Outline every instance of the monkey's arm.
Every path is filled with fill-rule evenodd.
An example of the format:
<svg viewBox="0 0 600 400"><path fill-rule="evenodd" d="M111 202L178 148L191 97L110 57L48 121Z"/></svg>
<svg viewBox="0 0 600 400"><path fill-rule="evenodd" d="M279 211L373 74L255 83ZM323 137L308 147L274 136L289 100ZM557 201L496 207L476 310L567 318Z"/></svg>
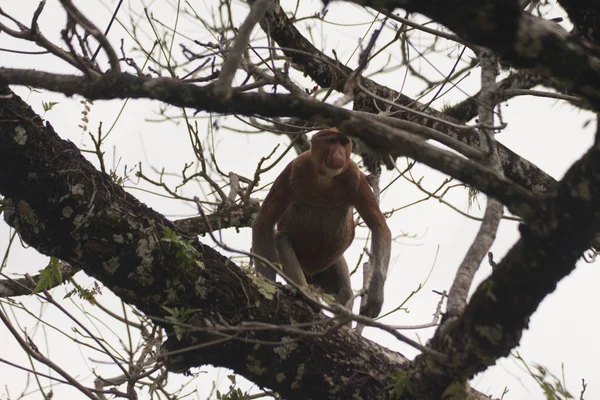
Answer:
<svg viewBox="0 0 600 400"><path fill-rule="evenodd" d="M354 206L369 228L372 233L373 247L374 251L370 261L373 271L369 285L366 304L360 309L360 314L374 318L378 316L381 310L384 298L384 286L387 275L388 265L390 260L391 242L391 233L384 216L380 210L378 203L365 177L361 176L357 197L354 202Z"/></svg>
<svg viewBox="0 0 600 400"><path fill-rule="evenodd" d="M290 185L290 181L292 165L291 162L278 177L274 182L260 209L252 225L252 252L267 259L272 262L278 262L277 252L275 246L275 225L282 216L290 204L292 199L292 191ZM276 273L272 268L257 259L255 263L257 271L264 276L275 281Z"/></svg>

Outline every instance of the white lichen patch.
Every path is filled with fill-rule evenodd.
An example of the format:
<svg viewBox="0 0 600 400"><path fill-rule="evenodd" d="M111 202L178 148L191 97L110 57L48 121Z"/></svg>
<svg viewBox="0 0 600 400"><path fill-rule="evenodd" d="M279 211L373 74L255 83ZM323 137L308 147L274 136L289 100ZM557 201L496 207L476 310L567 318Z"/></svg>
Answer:
<svg viewBox="0 0 600 400"><path fill-rule="evenodd" d="M78 195L83 196L85 193L84 189L84 185L80 183L70 186L70 192L74 195Z"/></svg>
<svg viewBox="0 0 600 400"><path fill-rule="evenodd" d="M277 290L277 286L271 281L262 276L255 276L248 273L248 278L256 285L259 292L262 295L268 300L272 300Z"/></svg>
<svg viewBox="0 0 600 400"><path fill-rule="evenodd" d="M15 128L15 130L13 136L13 138L16 144L21 145L25 145L27 141L28 138L26 130L21 126L20 125Z"/></svg>
<svg viewBox="0 0 600 400"><path fill-rule="evenodd" d="M290 337L282 337L282 345L274 347L273 351L283 360L287 359L292 352L298 347L298 343Z"/></svg>
<svg viewBox="0 0 600 400"><path fill-rule="evenodd" d="M327 392L334 394L338 393L343 390L347 386L350 381L351 380L346 377L337 377L340 379L337 379L337 383L331 382L331 389ZM356 398L354 395L352 398ZM363 397L359 397L359 399L361 398ZM355 394L357 393L356 391Z"/></svg>
<svg viewBox="0 0 600 400"><path fill-rule="evenodd" d="M118 257L113 257L107 261L103 262L102 264L105 270L110 274L114 274L119 267L120 266L119 259Z"/></svg>
<svg viewBox="0 0 600 400"><path fill-rule="evenodd" d="M86 218L85 219L85 215L81 214L78 214L73 220L73 225L77 228L78 228L82 225Z"/></svg>
<svg viewBox="0 0 600 400"><path fill-rule="evenodd" d="M72 235L75 235L83 226L87 226L91 220L94 215L93 212L96 205L92 204L85 213L81 213L76 215L72 220L72 225L73 223L74 228L71 232Z"/></svg>
<svg viewBox="0 0 600 400"><path fill-rule="evenodd" d="M136 249L136 253L142 260L141 264L145 266L151 266L153 263L153 258L152 254L156 247L156 240L151 234L139 240L138 245Z"/></svg>
<svg viewBox="0 0 600 400"><path fill-rule="evenodd" d="M70 218L74 211L70 206L67 206L62 209L62 213L63 217L68 218Z"/></svg>
<svg viewBox="0 0 600 400"><path fill-rule="evenodd" d="M303 363L299 364L296 370L296 375L291 385L291 388L296 390L300 388L300 384L303 378L305 371L305 365L306 364Z"/></svg>
<svg viewBox="0 0 600 400"><path fill-rule="evenodd" d="M254 373L257 375L265 375L267 371L267 369L266 368L261 366L260 361L255 359L251 356L248 357L247 367L249 371Z"/></svg>
<svg viewBox="0 0 600 400"><path fill-rule="evenodd" d="M140 265L137 266L136 273L139 283L145 286L153 284L155 280L152 271L153 261L154 263L153 252L157 246L157 242L153 234L152 228L147 228L146 230L147 236L139 240L136 250L136 254L140 257L141 261Z"/></svg>
<svg viewBox="0 0 600 400"><path fill-rule="evenodd" d="M203 300L207 300L209 291L208 289L206 280L201 277L199 277L195 282L194 289L195 295L199 298Z"/></svg>
<svg viewBox="0 0 600 400"><path fill-rule="evenodd" d="M129 274L128 278L134 280L139 283L143 287L152 285L156 281L150 269L141 265L138 265L133 273Z"/></svg>
<svg viewBox="0 0 600 400"><path fill-rule="evenodd" d="M83 252L81 244L81 242L78 242L75 247L74 252L76 256L78 261L81 261L83 258Z"/></svg>
<svg viewBox="0 0 600 400"><path fill-rule="evenodd" d="M125 243L124 242L124 237L122 235L118 234L114 234L113 237L114 242L121 244Z"/></svg>

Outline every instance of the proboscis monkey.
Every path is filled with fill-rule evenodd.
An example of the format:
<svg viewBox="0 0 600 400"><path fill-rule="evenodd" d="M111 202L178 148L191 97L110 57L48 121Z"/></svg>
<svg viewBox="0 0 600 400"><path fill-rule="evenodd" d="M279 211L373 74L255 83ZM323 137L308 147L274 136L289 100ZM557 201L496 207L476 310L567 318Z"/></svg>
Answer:
<svg viewBox="0 0 600 400"><path fill-rule="evenodd" d="M384 295L384 286L390 257L391 233L365 176L350 158L352 145L350 139L336 130L328 129L319 132L312 137L310 150L300 155L287 166L274 182L252 226L252 244L253 252L273 262L281 263L285 275L301 286L307 286L307 281L321 288L327 293L335 295L337 302L347 307L353 296L348 268L343 254L353 241L355 229L353 218L354 207L372 232L374 254L370 254L373 271L365 305L360 310L361 315L376 317L381 311ZM274 281L277 273L271 268L257 260L257 271Z"/></svg>

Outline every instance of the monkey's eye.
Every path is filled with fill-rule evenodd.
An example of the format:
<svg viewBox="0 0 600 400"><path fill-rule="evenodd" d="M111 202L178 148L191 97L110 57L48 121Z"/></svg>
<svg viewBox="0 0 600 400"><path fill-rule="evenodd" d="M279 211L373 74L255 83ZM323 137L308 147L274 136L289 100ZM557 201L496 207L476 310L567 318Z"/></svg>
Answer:
<svg viewBox="0 0 600 400"><path fill-rule="evenodd" d="M336 137L332 137L327 139L328 142L332 144L340 144L344 146L348 144L349 143L349 139L347 137L337 136Z"/></svg>

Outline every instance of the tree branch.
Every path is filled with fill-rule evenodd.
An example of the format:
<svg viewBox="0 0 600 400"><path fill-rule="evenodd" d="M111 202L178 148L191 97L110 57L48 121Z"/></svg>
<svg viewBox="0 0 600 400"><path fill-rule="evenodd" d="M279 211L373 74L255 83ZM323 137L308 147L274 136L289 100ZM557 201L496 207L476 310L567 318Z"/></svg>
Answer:
<svg viewBox="0 0 600 400"><path fill-rule="evenodd" d="M257 93L234 93L226 100L214 93L211 87L199 87L168 78L139 77L123 73L106 75L94 80L83 77L45 73L36 71L0 68L0 82L28 85L62 92L68 95L77 93L92 100L118 98L145 98L159 100L176 106L223 113L233 113L245 115L260 114L264 116L293 116L337 127L346 134L359 138L375 151L384 151L394 156L405 155L464 182L483 192L500 200L510 211L526 220L536 217L539 211L537 205L541 199L505 178L473 161L463 158L425 142L408 132L385 125L365 115L317 101L311 98L299 98L292 95Z"/></svg>
<svg viewBox="0 0 600 400"><path fill-rule="evenodd" d="M467 297L475 275L480 266L482 261L494 242L499 224L503 214L503 205L496 199L487 196L487 203L482 222L478 232L459 267L448 295L447 316L460 316L467 304ZM493 100L496 88L496 77L498 73L498 59L492 52L483 48L480 53L481 71L481 91L479 109L480 132L482 147L481 151L489 155L487 162L490 168L498 173L502 174L497 148L497 143L493 135L494 117L495 104Z"/></svg>
<svg viewBox="0 0 600 400"><path fill-rule="evenodd" d="M292 61L294 66L311 77L317 84L325 88L330 87L343 94L346 81L352 73L352 69L348 68L319 50L298 31L279 4L275 4L266 11L264 19L260 23L263 30L269 34L279 45L284 54ZM399 119L411 121L439 131L478 150L480 145L478 135L473 132L454 129L450 125L440 124L438 120L444 120L456 125L461 125L461 121L452 118L445 114L430 107L425 108L423 104L405 95L361 76L360 85L355 85L355 109L374 113L378 112L373 103L371 93L383 98L392 99L400 105L414 109L432 117L427 119L423 114L415 115L405 111L395 112L394 117ZM521 157L501 144L499 144L499 152L505 176L511 180L536 193L542 193L547 191L555 185L556 180L527 160ZM364 87L368 89L368 93L363 93L359 87ZM382 109L386 106L376 102Z"/></svg>
<svg viewBox="0 0 600 400"><path fill-rule="evenodd" d="M596 110L600 110L600 92L588 88L593 87L600 87L599 49L583 42L578 38L570 35L558 24L530 14L522 10L518 1L474 0L453 0L442 2L425 2L418 0L385 0L381 1L363 0L353 0L355 4L392 9L399 7L408 11L421 13L452 30L465 40L492 49L504 59L519 67L536 69L541 75L558 79L564 86L573 88L573 93L579 95Z"/></svg>
<svg viewBox="0 0 600 400"><path fill-rule="evenodd" d="M271 0L257 0L252 4L250 12L240 28L233 45L227 55L220 74L218 80L213 84L215 92L227 99L231 94L231 87L235 73L242 59L243 54L247 49L251 32L254 27L262 17Z"/></svg>

